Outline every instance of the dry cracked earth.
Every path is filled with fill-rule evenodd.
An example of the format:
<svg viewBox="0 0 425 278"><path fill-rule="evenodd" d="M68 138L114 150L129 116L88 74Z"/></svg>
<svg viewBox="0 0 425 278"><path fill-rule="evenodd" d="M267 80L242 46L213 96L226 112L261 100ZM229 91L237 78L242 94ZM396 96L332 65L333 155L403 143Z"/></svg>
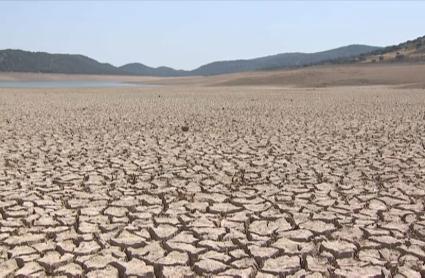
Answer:
<svg viewBox="0 0 425 278"><path fill-rule="evenodd" d="M1 90L0 95L0 277L318 277L424 277L425 243L425 91L379 87L311 89L233 88L164 88L143 89L65 90Z"/></svg>

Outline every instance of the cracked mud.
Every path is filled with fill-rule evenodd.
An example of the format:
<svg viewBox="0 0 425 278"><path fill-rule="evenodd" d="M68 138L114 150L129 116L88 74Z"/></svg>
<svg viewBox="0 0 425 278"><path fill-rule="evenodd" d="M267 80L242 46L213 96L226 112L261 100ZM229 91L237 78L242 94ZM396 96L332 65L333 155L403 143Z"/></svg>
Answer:
<svg viewBox="0 0 425 278"><path fill-rule="evenodd" d="M318 89L192 88L165 88L106 90L1 90L0 95L0 277L187 277L210 276L237 277L423 277L425 253L425 94L423 90L403 90L381 87Z"/></svg>

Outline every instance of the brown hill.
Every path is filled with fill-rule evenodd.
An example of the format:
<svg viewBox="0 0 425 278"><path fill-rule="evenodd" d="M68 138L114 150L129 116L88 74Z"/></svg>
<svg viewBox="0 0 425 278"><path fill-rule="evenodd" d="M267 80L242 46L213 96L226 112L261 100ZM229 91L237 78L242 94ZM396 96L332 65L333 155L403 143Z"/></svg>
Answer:
<svg viewBox="0 0 425 278"><path fill-rule="evenodd" d="M291 87L322 87L345 86L384 85L408 87L425 88L425 64L399 63L360 63L362 64L333 65L317 66L297 69L273 71L262 71L203 77L158 78L153 79L145 78L142 82L162 85L185 86L189 85L194 86L248 86Z"/></svg>
<svg viewBox="0 0 425 278"><path fill-rule="evenodd" d="M382 49L374 51L367 55L361 55L356 59L360 63L381 63L408 62L410 63L415 62L425 62L425 36L422 36L415 39L404 42L397 45L393 46L386 47Z"/></svg>

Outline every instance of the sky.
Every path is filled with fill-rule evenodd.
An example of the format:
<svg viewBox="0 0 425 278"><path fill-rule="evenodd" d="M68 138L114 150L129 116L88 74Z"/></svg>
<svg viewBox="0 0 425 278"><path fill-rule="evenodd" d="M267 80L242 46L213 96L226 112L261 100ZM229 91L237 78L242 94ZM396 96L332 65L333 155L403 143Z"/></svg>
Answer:
<svg viewBox="0 0 425 278"><path fill-rule="evenodd" d="M251 58L286 52L313 52L330 49L350 44L365 44L377 46L387 46L425 35L425 1L326 1L191 1L182 2L172 1L68 1L0 1L0 50L9 48L56 53L84 54L101 62L107 62L117 66L132 62L139 62L151 66L169 66L179 69L192 69L212 61Z"/></svg>

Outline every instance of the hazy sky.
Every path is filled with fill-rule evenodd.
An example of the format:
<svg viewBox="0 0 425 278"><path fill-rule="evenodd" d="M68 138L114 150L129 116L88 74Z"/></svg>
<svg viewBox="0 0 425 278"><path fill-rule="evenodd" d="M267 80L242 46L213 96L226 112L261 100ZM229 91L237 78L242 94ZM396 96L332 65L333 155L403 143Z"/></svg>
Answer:
<svg viewBox="0 0 425 278"><path fill-rule="evenodd" d="M191 69L211 61L255 57L286 52L313 52L355 43L383 46L393 44L425 35L425 2L390 1L324 2L313 1L299 2L287 2L283 1L265 2L242 1L228 2L221 1L211 2L146 2L140 1L118 2L106 1L92 2L76 1L72 2L58 1L6 2L0 1L0 49L11 48L59 53L75 53L87 55L102 62L108 62L118 66L130 62L140 62L152 66L168 65L176 68Z"/></svg>

